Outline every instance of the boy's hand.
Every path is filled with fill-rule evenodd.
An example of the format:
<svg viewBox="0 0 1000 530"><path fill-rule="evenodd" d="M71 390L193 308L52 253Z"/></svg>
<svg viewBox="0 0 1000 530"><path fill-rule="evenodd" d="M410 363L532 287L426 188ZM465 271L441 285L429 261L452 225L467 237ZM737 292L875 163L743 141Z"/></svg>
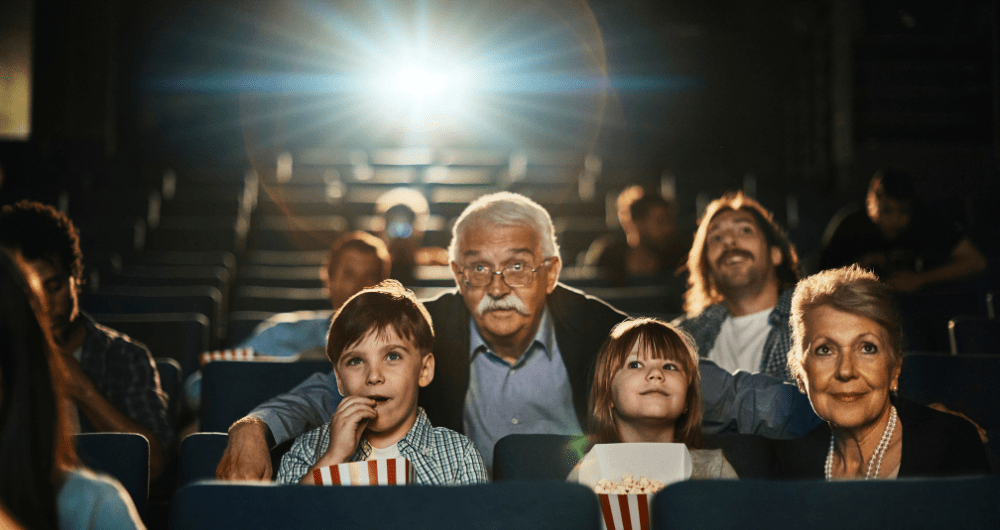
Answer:
<svg viewBox="0 0 1000 530"><path fill-rule="evenodd" d="M314 468L321 468L348 462L355 452L365 429L371 420L377 419L378 414L375 408L376 400L359 396L347 396L341 402L331 420L331 427L330 442L326 452L316 464Z"/></svg>

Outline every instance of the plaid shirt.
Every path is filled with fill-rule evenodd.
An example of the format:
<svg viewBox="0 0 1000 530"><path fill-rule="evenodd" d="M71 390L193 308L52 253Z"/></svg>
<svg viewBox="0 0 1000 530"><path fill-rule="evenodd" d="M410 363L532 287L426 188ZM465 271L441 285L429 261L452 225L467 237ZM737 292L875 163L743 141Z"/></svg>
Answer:
<svg viewBox="0 0 1000 530"><path fill-rule="evenodd" d="M488 482L487 472L480 454L471 441L463 435L443 427L432 427L424 410L418 407L418 416L413 426L402 440L398 442L399 454L411 461L415 474L415 483L421 485L460 485L484 483ZM327 450L330 441L331 427L327 421L321 426L298 437L289 451L282 459L276 482L287 484L297 484ZM371 446L363 437L351 461L366 461L371 453Z"/></svg>
<svg viewBox="0 0 1000 530"><path fill-rule="evenodd" d="M151 430L166 451L170 446L174 432L168 417L168 396L161 388L159 376L154 360L148 349L127 336L96 323L87 315L81 314L85 327L85 338L81 348L79 361L83 371L106 399L120 412L138 424ZM94 429L82 411L79 415L81 432L94 432Z"/></svg>
<svg viewBox="0 0 1000 530"><path fill-rule="evenodd" d="M777 304L768 316L768 322L772 327L765 341L764 350L759 371L789 381L793 380L787 365L787 354L791 346L791 331L789 323L791 300L794 289L787 289L780 294ZM724 321L729 315L728 309L722 304L713 304L697 315L679 319L674 323L691 334L697 344L700 355L705 359L714 345Z"/></svg>

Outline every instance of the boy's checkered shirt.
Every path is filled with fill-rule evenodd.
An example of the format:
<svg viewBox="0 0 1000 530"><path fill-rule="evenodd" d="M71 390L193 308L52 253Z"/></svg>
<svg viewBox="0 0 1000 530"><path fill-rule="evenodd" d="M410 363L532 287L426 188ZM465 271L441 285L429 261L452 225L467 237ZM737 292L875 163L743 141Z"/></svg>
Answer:
<svg viewBox="0 0 1000 530"><path fill-rule="evenodd" d="M415 474L415 484L426 485L458 485L488 483L488 475L481 456L471 441L463 435L443 427L432 427L423 408L418 408L417 418L412 428L398 443L399 454L411 461ZM282 459L276 482L286 484L297 484L308 472L329 447L331 424L327 422L322 426L298 437L289 451ZM364 461L371 455L371 447L363 437L351 461Z"/></svg>

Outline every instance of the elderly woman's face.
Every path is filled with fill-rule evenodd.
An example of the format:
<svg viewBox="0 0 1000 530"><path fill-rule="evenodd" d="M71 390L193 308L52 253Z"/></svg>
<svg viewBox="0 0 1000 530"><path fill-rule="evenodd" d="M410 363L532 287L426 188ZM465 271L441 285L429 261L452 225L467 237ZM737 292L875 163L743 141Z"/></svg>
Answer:
<svg viewBox="0 0 1000 530"><path fill-rule="evenodd" d="M808 311L804 316L804 343L805 355L803 360L804 376L799 382L800 388L806 392L817 415L839 428L854 429L875 425L889 410L889 390L897 386L900 366L894 361L887 331L873 320L824 305Z"/></svg>

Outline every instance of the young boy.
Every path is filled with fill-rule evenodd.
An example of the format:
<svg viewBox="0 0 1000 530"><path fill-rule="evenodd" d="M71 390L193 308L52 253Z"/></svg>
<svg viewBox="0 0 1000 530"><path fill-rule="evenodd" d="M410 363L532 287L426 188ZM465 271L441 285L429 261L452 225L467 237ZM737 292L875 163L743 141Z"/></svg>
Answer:
<svg viewBox="0 0 1000 530"><path fill-rule="evenodd" d="M344 396L330 422L299 437L281 461L277 482L288 484L314 484L313 470L348 462L399 457L408 458L414 470L416 485L456 485L488 482L487 473L480 454L468 438L449 429L432 427L424 411L417 404L419 388L427 386L434 377L433 334L429 314L413 293L394 280L388 280L352 296L333 317L325 351L333 364L339 391Z"/></svg>

